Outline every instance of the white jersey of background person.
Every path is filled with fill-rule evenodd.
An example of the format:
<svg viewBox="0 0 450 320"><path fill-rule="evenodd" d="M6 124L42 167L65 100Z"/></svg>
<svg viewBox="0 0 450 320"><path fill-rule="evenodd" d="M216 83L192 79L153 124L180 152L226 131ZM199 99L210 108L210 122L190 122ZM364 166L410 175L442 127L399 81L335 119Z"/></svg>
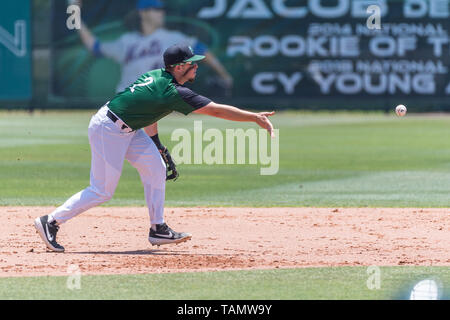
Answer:
<svg viewBox="0 0 450 320"><path fill-rule="evenodd" d="M81 22L81 27L78 31L83 44L96 56L110 58L120 64L121 70L121 77L116 89L117 92L121 92L147 71L160 68L164 66L163 59L163 54L166 49L172 45L182 43L191 47L197 53L205 56L205 62L219 77L221 85L226 89L230 90L233 84L233 80L231 76L212 52L208 50L207 46L198 41L196 37L190 36L178 31L169 30L165 28L165 10L164 3L160 0L136 0L136 9L131 11L125 16L124 23L127 28L131 31L124 34L117 39L109 42L102 41L95 36L83 22ZM82 0L70 0L82 7Z"/></svg>
<svg viewBox="0 0 450 320"><path fill-rule="evenodd" d="M150 35L143 35L137 32L126 33L115 41L109 42L100 42L97 49L97 53L114 60L121 65L121 78L116 88L116 92L121 92L137 79L141 75L143 70L151 70L164 67L163 52L169 47L177 43L185 43L192 47L196 47L197 41L194 37L188 37L180 32L168 30L164 28L160 28Z"/></svg>

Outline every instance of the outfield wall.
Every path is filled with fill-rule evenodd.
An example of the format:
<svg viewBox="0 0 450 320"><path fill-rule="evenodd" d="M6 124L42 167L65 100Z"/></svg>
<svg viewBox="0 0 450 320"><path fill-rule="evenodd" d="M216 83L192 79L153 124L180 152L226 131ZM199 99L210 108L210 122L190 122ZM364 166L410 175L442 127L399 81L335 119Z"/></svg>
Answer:
<svg viewBox="0 0 450 320"><path fill-rule="evenodd" d="M182 39L192 42L196 50L212 53L233 79L233 87L228 86L222 77L205 63L199 68L198 79L192 86L195 90L217 101L254 108L347 109L373 109L388 110L399 103L406 104L410 111L450 111L450 77L447 72L450 65L450 43L448 33L450 26L450 0L394 1L340 0L328 1L310 0L302 2L274 0L222 0L200 1L172 0L166 2L164 11L165 29L178 32ZM156 63L146 64L151 55L159 55L164 45L156 38L143 47L132 48L124 46L123 53L113 51L120 50L119 39L131 34L130 17L136 14L134 1L104 0L84 0L80 17L102 44L111 44L109 57L92 53L84 47L76 29L68 28L68 21L73 21L73 13L67 13L67 1L25 0L32 8L28 18L20 11L10 9L9 20L1 19L0 61L2 66L11 65L10 58L14 50L5 45L5 35L20 37L11 20L25 20L29 25L28 37L24 38L32 52L33 65L24 63L20 67L9 70L3 68L0 107L97 108L114 95L128 62L142 65L142 73L151 68L161 67ZM11 84L14 77L30 81L20 81L19 96L12 94ZM180 37L170 34L174 41L179 41ZM16 2L7 0L5 4Z"/></svg>

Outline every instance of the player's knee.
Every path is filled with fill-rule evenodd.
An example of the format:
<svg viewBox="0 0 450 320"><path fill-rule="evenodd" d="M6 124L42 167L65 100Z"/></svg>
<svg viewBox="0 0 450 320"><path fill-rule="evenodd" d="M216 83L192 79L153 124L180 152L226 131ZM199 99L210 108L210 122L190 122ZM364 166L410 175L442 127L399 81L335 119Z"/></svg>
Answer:
<svg viewBox="0 0 450 320"><path fill-rule="evenodd" d="M101 203L106 202L112 199L113 195L112 193L103 193L105 194L101 194L99 200L103 202Z"/></svg>
<svg viewBox="0 0 450 320"><path fill-rule="evenodd" d="M159 162L153 164L152 166L147 168L146 170L146 174L150 180L153 180L156 184L160 184L165 182L166 178L166 166L164 162L165 161L157 161Z"/></svg>
<svg viewBox="0 0 450 320"><path fill-rule="evenodd" d="M100 193L102 194L97 194L97 205L99 205L108 201L111 200L112 196L112 194L106 193Z"/></svg>
<svg viewBox="0 0 450 320"><path fill-rule="evenodd" d="M143 181L153 181L157 183L161 183L161 181L165 181L166 175L166 165L161 156L156 162L154 158L149 158L148 161L143 161L142 157L139 162L135 162L129 161L138 171Z"/></svg>
<svg viewBox="0 0 450 320"><path fill-rule="evenodd" d="M160 161L159 165L157 169L158 174L160 178L161 179L165 181L166 177L166 163L164 161Z"/></svg>
<svg viewBox="0 0 450 320"><path fill-rule="evenodd" d="M95 189L91 187L91 191L95 194L96 202L99 204L109 201L113 196L113 192L112 192L105 190L101 190Z"/></svg>
<svg viewBox="0 0 450 320"><path fill-rule="evenodd" d="M165 177L166 171L166 166L165 162L161 159L159 159L150 166L149 165L148 169L153 176L153 174L160 175L164 175Z"/></svg>
<svg viewBox="0 0 450 320"><path fill-rule="evenodd" d="M166 169L166 164L161 158L161 161L159 161L158 168L159 171L164 172L165 175Z"/></svg>
<svg viewBox="0 0 450 320"><path fill-rule="evenodd" d="M166 178L166 167L164 161L163 163L156 165L150 170L149 174L155 182L159 184L164 182Z"/></svg>

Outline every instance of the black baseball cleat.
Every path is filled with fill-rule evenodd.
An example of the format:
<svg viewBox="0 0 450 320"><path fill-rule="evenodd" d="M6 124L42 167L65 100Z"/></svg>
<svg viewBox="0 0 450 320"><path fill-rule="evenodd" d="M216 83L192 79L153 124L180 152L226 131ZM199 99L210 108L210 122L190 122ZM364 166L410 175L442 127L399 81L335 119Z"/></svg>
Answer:
<svg viewBox="0 0 450 320"><path fill-rule="evenodd" d="M64 252L64 247L60 245L56 242L56 235L59 229L58 225L55 225L56 221L48 223L48 215L35 219L34 225L38 233L46 245L48 249L57 252Z"/></svg>
<svg viewBox="0 0 450 320"><path fill-rule="evenodd" d="M151 227L150 229L148 241L153 245L175 244L187 241L191 239L192 235L188 233L180 233L176 232L169 227L166 223L156 224L156 232Z"/></svg>

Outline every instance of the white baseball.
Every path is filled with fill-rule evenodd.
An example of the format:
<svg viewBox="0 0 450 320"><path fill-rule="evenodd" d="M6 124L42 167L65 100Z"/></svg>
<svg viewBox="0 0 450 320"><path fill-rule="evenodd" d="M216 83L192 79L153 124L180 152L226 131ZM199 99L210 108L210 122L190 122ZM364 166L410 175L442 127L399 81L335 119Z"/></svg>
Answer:
<svg viewBox="0 0 450 320"><path fill-rule="evenodd" d="M405 115L406 115L407 111L407 108L403 105L398 105L395 109L396 114L401 117Z"/></svg>

